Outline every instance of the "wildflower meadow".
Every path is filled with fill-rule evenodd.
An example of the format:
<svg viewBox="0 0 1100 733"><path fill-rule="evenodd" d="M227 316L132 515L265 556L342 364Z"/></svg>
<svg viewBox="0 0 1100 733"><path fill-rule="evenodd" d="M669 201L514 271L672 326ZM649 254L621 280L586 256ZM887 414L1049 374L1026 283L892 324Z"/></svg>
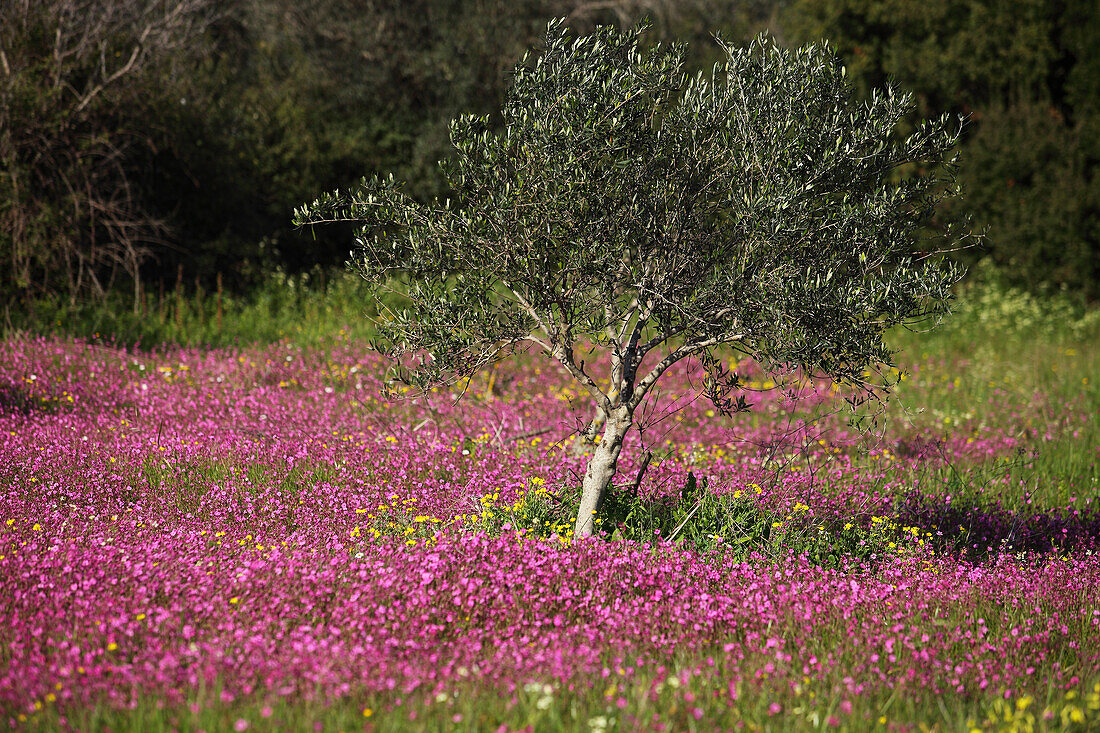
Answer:
<svg viewBox="0 0 1100 733"><path fill-rule="evenodd" d="M749 412L723 418L698 396L700 365L685 362L669 375L625 444L616 485L594 538L573 543L571 533L586 456L572 444L592 409L566 373L532 355L518 354L467 380L425 393L386 395L383 361L361 339L339 334L236 346L128 346L106 338L11 334L0 345L0 725L17 730L205 731L236 730L396 731L1093 730L1100 727L1100 540L1097 318L1014 293L968 290L953 321L935 334L899 334L901 378L883 420L855 423L842 386L732 363L745 378Z"/></svg>

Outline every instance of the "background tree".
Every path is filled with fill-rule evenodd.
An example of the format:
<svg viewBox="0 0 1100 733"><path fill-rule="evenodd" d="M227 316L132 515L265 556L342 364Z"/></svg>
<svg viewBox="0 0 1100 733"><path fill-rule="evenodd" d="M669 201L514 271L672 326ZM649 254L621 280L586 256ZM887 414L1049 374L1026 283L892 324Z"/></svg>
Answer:
<svg viewBox="0 0 1100 733"><path fill-rule="evenodd" d="M954 211L971 213L976 223L989 228L984 248L963 254L968 260L988 256L1010 283L1038 292L1049 286L1062 287L1093 301L1100 295L1100 148L1100 54L1096 51L1100 30L1100 4L1090 0L792 0L779 18L789 37L796 41L830 38L848 65L856 87L865 92L889 78L917 92L915 115L926 116L949 112L966 114L973 123L961 144L970 163L959 177L968 195L950 204Z"/></svg>
<svg viewBox="0 0 1100 733"><path fill-rule="evenodd" d="M744 406L727 399L736 379L724 374L712 350L724 344L774 370L802 368L872 391L864 369L891 361L881 335L897 323L942 313L959 271L938 257L913 258L914 237L931 223L936 203L957 190L944 184L955 168L949 154L959 132L945 118L925 125L901 142L892 133L911 107L911 97L888 86L857 103L838 60L819 45L788 52L763 39L742 50L721 42L726 59L709 74L685 78L683 45L639 50L640 29L619 31L607 26L574 40L557 21L549 26L542 53L519 64L503 110L503 130L492 131L488 117L463 116L450 126L457 158L442 166L455 199L421 204L406 196L393 178L365 180L355 191L327 195L296 213L296 223L352 222L357 225L355 267L366 279L381 283L397 271L409 273L412 306L380 324L384 348L396 357L412 357L404 377L422 386L465 376L523 342L535 345L567 369L607 418L601 440L586 469L575 529L577 538L590 535L636 411L665 370L682 359L697 355L708 367L707 394L724 413ZM611 357L606 375L576 357L579 345L599 346ZM916 162L927 175L897 177ZM938 235L954 243L961 235L949 228Z"/></svg>
<svg viewBox="0 0 1100 733"><path fill-rule="evenodd" d="M0 260L7 275L0 288L35 293L62 291L74 298L85 291L102 296L121 274L134 287L135 303L140 291L140 267L151 245L163 238L163 222L146 207L146 190L135 184L135 162L154 146L135 121L151 103L141 82L151 75L171 77L170 61L184 58L186 49L218 17L214 0L3 0L0 6L0 228Z"/></svg>
<svg viewBox="0 0 1100 733"><path fill-rule="evenodd" d="M294 271L339 265L346 256L347 231L318 232L317 239L301 236L287 225L293 207L318 191L349 185L368 172L391 172L406 183L406 192L421 201L450 194L436 162L450 153L449 122L462 113L489 114L495 127L515 62L539 39L549 17L570 16L574 28L589 29L596 23L633 24L647 11L659 18L653 34L664 38L707 30L703 17L723 17L722 29L744 39L761 29L769 11L765 0L615 0L497 0L369 2L358 0L235 0L236 32L221 37L208 67L198 74L183 120L165 126L183 132L170 146L183 160L153 185L183 249L164 254L165 271L173 275L178 262L190 272L240 271L244 261ZM172 216L172 206L204 214L200 216ZM195 131L200 131L202 146L194 145Z"/></svg>

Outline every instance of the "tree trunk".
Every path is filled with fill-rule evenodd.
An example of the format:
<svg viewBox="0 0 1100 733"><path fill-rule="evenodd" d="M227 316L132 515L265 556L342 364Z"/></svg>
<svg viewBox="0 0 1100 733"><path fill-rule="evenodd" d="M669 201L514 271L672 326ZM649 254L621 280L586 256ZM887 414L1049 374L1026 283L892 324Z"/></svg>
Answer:
<svg viewBox="0 0 1100 733"><path fill-rule="evenodd" d="M606 422L606 416L601 407L597 406L594 415L584 430L577 435L570 447L570 454L575 457L579 457L585 453L587 448L593 444L596 437L604 426Z"/></svg>
<svg viewBox="0 0 1100 733"><path fill-rule="evenodd" d="M624 406L620 406L607 415L602 438L589 462L583 483L581 499L574 530L574 539L590 537L595 533L595 520L617 468L617 462L625 435L631 426L633 417L632 412Z"/></svg>

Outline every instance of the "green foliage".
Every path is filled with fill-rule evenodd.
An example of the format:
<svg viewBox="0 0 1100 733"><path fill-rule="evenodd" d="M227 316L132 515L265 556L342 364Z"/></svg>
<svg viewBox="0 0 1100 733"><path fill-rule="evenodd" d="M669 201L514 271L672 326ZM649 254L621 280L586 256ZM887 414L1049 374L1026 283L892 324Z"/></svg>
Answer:
<svg viewBox="0 0 1100 733"><path fill-rule="evenodd" d="M603 506L603 523L611 537L643 542L658 539L682 543L704 551L724 543L740 551L759 551L768 547L776 520L757 505L754 494L739 491L721 496L707 490L707 479L699 480L690 472L687 482L676 496L643 501L636 490L623 489L610 491Z"/></svg>
<svg viewBox="0 0 1100 733"><path fill-rule="evenodd" d="M973 109L992 101L1006 102L1016 94L1034 95L1044 91L1050 66L1059 51L1055 46L1057 18L1045 0L796 0L783 10L783 27L801 42L829 37L849 64L856 83L864 93L892 77L906 87L919 90L922 116L949 109Z"/></svg>
<svg viewBox="0 0 1100 733"><path fill-rule="evenodd" d="M960 338L968 336L971 341L984 338L1000 340L1002 349L1006 339L1017 345L1025 341L1043 338L1050 343L1076 344L1089 342L1100 337L1100 310L1084 307L1077 298L1066 294L1052 293L1044 296L1013 286L1004 269L999 269L987 262L977 269L975 276L961 288L957 307L953 310L952 324L942 332L945 337L952 334Z"/></svg>
<svg viewBox="0 0 1100 733"><path fill-rule="evenodd" d="M955 111L969 115L974 127L962 146L970 163L960 178L969 197L952 208L989 228L988 253L1014 285L1040 293L1050 286L1065 288L1095 300L1100 275L1100 231L1095 224L1100 206L1098 132L1100 128L1100 69L1093 49L1100 25L1100 6L1087 0L1050 3L1043 0L823 0L796 0L785 8L781 22L797 41L827 38L836 43L858 87L866 91L889 77L918 92L920 116ZM980 256L977 251L963 255L970 260Z"/></svg>
<svg viewBox="0 0 1100 733"><path fill-rule="evenodd" d="M137 281L142 263L165 233L164 224L150 205L148 191L138 184L141 169L155 153L158 135L148 128L146 119L162 98L175 92L174 63L188 63L191 48L218 16L212 0L88 0L49 0L41 2L1 4L0 14L0 170L0 296L62 292L72 298L87 295L102 296L119 281Z"/></svg>
<svg viewBox="0 0 1100 733"><path fill-rule="evenodd" d="M1044 295L1061 288L1089 299L1100 297L1100 228L1096 225L1100 207L1100 170L1087 152L1089 144L1083 138L1084 125L1067 125L1059 110L1046 103L1020 102L1010 106L990 105L981 115L977 131L965 148L970 164L959 177L969 196L953 208L972 213L975 219L988 225L988 257L1012 284Z"/></svg>
<svg viewBox="0 0 1100 733"><path fill-rule="evenodd" d="M280 0L187 0L180 4L159 0L53 1L0 4L0 156L7 175L0 176L0 259L5 264L0 296L11 299L52 295L105 298L107 291L130 289L132 309L145 287L174 278L179 265L211 287L214 273L224 272L235 293L247 292L277 267L293 273L338 264L346 251L339 231L312 241L289 228L287 212L313 192L355 180L363 170L397 170L418 197L444 193L446 185L434 165L448 148L448 122L461 111L489 112L503 98L509 68L537 37L547 17L575 10L563 0L457 3L428 0L367 4L337 0L297 3ZM696 25L699 18L718 13L737 34L764 16L767 1L695 0L663 14L662 33ZM643 6L576 8L580 23L636 20ZM162 22L174 7L176 24Z"/></svg>
<svg viewBox="0 0 1100 733"><path fill-rule="evenodd" d="M812 45L792 53L761 39L743 50L723 43L726 60L706 75L685 78L683 46L639 48L640 29L623 32L607 27L573 40L561 22L550 24L543 53L520 62L503 112L504 129L496 133L486 117L463 116L451 125L456 158L443 166L455 197L420 205L392 178L365 179L358 188L325 196L295 213L299 225L347 221L357 226L354 268L375 283L402 271L411 274L410 308L392 314L378 326L394 357L427 351L407 376L424 385L468 374L520 342L531 341L562 362L602 405L605 399L573 357L574 343L584 339L609 348L616 357L611 391L634 406L669 363L726 342L763 364L804 367L860 383L864 367L890 360L880 335L895 323L942 312L959 272L936 257L915 263L910 254L915 233L953 188L947 187L956 163L948 154L958 134L946 118L925 124L902 142L892 132L912 107L911 97L889 86L864 103L853 100L843 69L826 49ZM650 350L682 337L684 343L644 378L636 370ZM900 171L916 162L927 174L895 180ZM943 239L954 244L965 234L949 229Z"/></svg>
<svg viewBox="0 0 1100 733"><path fill-rule="evenodd" d="M761 501L762 488L756 485L720 494L709 488L707 478L698 479L690 472L686 484L674 496L642 496L632 487L617 487L608 492L595 522L599 534L608 540L645 543L670 542L704 553L719 553L729 558L805 556L813 562L832 568L857 562L872 563L918 550L930 537L916 528L905 526L886 516L868 516L821 520L808 515L809 506L797 502L788 512L768 507ZM481 497L482 511L459 523L462 529L497 534L508 531L549 539L569 540L580 499L580 487L561 487L552 492L539 485L524 493L514 505L502 505L492 493ZM438 526L426 522L416 527L400 520L379 533L429 541Z"/></svg>
<svg viewBox="0 0 1100 733"><path fill-rule="evenodd" d="M185 7L213 9L217 22L193 24L146 45L139 64L79 110L81 96L126 64L140 28L133 18L171 4L155 0L86 3L54 0L0 5L0 97L0 158L10 175L0 176L0 258L6 265L0 297L13 302L49 293L79 300L127 290L131 309L159 280L174 281L178 265L210 289L214 273L223 272L235 293L246 293L277 267L292 273L339 264L345 254L346 230L320 231L316 241L291 229L286 212L314 192L345 185L366 172L392 171L417 201L451 194L435 163L450 151L449 122L464 111L486 116L495 131L514 62L537 40L547 18L567 14L581 32L607 22L626 28L651 12L655 40L686 39L685 66L695 69L725 57L707 34L717 26L726 38L742 39L766 28L793 44L825 37L835 42L856 88L866 94L893 78L915 92L916 112L905 125L946 110L972 115L974 140L962 140L969 164L961 177L972 203L953 207L990 227L989 252L1015 284L1040 292L1046 283L1097 298L1096 162L1100 159L1100 66L1093 51L1100 15L1092 0L1008 2L1004 0L835 0L780 3L775 0L589 3L548 0L445 2L437 0L365 4L336 0L294 4L285 0L187 1ZM55 69L52 53L59 17L66 43L73 31L103 29L104 68L96 41Z"/></svg>

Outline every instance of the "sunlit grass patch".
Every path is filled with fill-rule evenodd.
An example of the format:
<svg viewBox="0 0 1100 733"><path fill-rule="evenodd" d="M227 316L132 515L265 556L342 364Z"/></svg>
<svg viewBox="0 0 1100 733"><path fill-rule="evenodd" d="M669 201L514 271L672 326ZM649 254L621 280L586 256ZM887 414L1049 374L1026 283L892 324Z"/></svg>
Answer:
<svg viewBox="0 0 1100 733"><path fill-rule="evenodd" d="M614 731L793 730L883 731L905 729L939 731L1088 731L1100 723L1100 681L1085 679L1067 688L1050 686L1029 690L1000 689L994 696L938 696L914 684L871 694L852 694L840 680L819 680L758 659L760 674L744 681L729 681L740 672L716 652L700 663L640 670L629 661L610 662L605 674L568 681L519 681L503 694L488 696L471 679L471 671L441 689L350 694L338 700L306 700L258 694L230 701L220 699L216 682L208 694L193 690L183 704L161 705L142 699L130 710L98 708L62 713L55 695L48 695L33 712L14 715L22 730L110 730L120 733L167 733L171 731L280 731L284 730L385 731L582 731L598 733Z"/></svg>

